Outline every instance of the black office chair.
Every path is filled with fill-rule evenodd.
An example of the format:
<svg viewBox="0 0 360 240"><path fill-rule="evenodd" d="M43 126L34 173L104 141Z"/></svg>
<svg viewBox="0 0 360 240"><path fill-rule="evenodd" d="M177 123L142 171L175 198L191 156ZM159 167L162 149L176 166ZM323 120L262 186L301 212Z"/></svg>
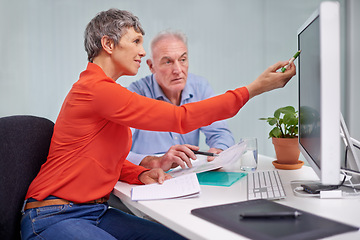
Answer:
<svg viewBox="0 0 360 240"><path fill-rule="evenodd" d="M0 239L7 240L20 239L20 230L21 210L28 187L39 171L41 166L46 160L54 127L54 123L48 119L34 116L19 116L0 117Z"/></svg>

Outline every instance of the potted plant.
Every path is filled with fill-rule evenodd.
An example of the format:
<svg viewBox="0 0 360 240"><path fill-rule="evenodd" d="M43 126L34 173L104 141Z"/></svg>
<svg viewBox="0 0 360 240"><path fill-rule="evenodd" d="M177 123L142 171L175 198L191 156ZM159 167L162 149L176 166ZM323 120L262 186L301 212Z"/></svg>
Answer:
<svg viewBox="0 0 360 240"><path fill-rule="evenodd" d="M294 169L299 168L304 164L299 159L300 152L298 146L298 111L296 111L294 107L290 106L278 108L274 113L274 116L265 118L260 118L260 120L264 120L268 122L270 126L273 126L272 130L269 133L269 138L272 138L272 142L274 145L277 161L272 162L277 168L286 169Z"/></svg>

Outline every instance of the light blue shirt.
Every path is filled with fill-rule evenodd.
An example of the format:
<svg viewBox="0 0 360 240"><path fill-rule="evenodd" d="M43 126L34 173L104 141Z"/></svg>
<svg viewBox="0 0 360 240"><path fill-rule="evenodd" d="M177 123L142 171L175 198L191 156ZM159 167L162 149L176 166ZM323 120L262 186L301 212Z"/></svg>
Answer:
<svg viewBox="0 0 360 240"><path fill-rule="evenodd" d="M133 137L132 147L127 159L133 163L139 165L143 158L149 155L165 154L171 146L178 144L189 144L199 146L199 141L200 131L203 132L206 138L206 144L211 148L218 148L224 150L235 144L232 134L228 128L226 121L219 121L185 134L180 134L172 132L160 132L132 129ZM205 78L192 74L188 74L186 85L182 92L180 105L198 101L214 96L214 93L208 82ZM170 102L163 92L155 79L154 75L149 75L129 85L128 89L141 95L162 101Z"/></svg>

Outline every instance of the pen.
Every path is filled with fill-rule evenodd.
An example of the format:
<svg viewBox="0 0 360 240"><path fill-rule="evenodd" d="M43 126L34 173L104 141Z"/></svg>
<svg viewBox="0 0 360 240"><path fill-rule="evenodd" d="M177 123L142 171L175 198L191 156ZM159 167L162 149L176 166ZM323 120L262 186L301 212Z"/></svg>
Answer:
<svg viewBox="0 0 360 240"><path fill-rule="evenodd" d="M195 154L199 154L202 155L216 157L220 155L218 154L207 152L200 151L192 150Z"/></svg>
<svg viewBox="0 0 360 240"><path fill-rule="evenodd" d="M290 59L288 64L282 68L281 69L282 72L285 72L286 70L295 59L300 55L301 51L300 49L298 52L296 52L294 56Z"/></svg>
<svg viewBox="0 0 360 240"><path fill-rule="evenodd" d="M244 213L240 214L240 219L254 219L275 218L296 218L302 215L302 213L298 211L292 211L288 212L279 212L261 213Z"/></svg>

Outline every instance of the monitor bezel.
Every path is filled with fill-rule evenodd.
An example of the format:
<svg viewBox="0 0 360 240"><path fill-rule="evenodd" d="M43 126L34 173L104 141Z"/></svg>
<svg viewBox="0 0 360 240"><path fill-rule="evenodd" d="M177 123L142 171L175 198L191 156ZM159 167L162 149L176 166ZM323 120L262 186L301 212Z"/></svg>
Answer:
<svg viewBox="0 0 360 240"><path fill-rule="evenodd" d="M320 137L321 141L320 149L321 153L320 166L312 157L305 148L301 145L299 132L299 149L307 161L321 180L321 183L326 185L339 184L340 175L340 114L340 49L340 17L339 4L336 2L322 2L319 7L306 21L297 31L298 50L300 50L300 42L299 35L317 18L319 18L320 30L320 91L321 121L320 119L321 129ZM299 92L298 96L299 122L299 130L300 132L300 76L299 74ZM301 53L298 59L300 69Z"/></svg>

